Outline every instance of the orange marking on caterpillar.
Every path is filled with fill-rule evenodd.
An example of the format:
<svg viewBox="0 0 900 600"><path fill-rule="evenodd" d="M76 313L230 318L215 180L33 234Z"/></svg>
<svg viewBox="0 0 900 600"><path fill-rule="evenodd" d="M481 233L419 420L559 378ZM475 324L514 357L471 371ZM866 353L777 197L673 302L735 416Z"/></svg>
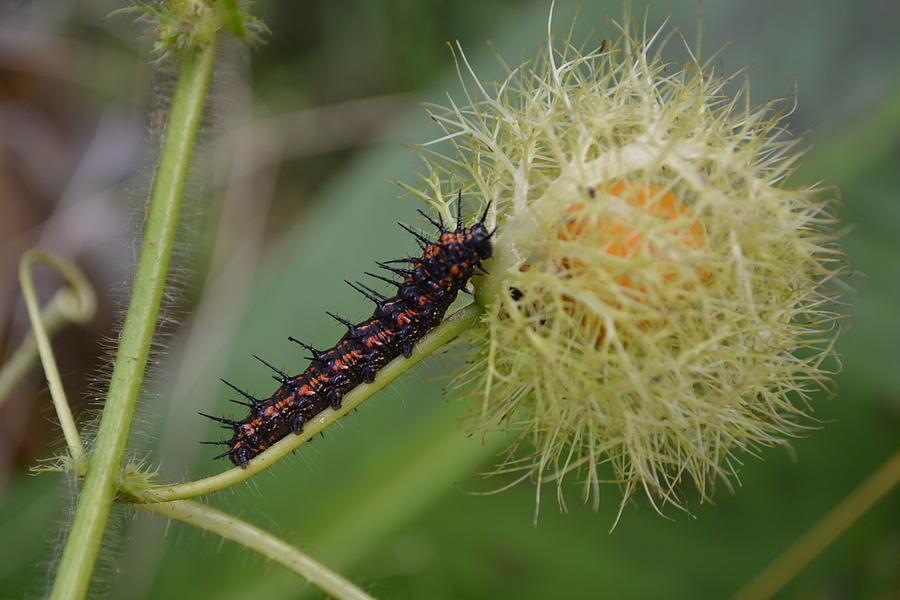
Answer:
<svg viewBox="0 0 900 600"><path fill-rule="evenodd" d="M421 256L410 261L412 273L400 271L403 277L393 297L376 301L376 309L370 318L356 324L348 324L348 330L331 349L324 351L313 350L314 358L302 374L290 378L278 370L282 384L269 398L260 401L245 393L254 401L247 416L240 421L217 419L232 426L234 434L231 440L219 442L228 445L229 450L219 456L228 456L235 465L244 466L254 457L290 433L300 433L305 423L330 406L338 409L342 396L361 383L371 381L382 367L396 357L410 354L413 345L439 323L467 281L473 268L491 255L491 233L479 222L468 228L458 225L455 231L443 231L436 242L426 243ZM363 293L374 300L377 293L362 286Z"/></svg>

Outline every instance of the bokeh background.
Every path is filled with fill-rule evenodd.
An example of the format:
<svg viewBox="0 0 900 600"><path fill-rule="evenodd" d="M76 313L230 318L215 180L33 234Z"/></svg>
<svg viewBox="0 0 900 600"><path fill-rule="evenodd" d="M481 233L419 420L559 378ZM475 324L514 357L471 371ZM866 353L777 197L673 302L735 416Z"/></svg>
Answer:
<svg viewBox="0 0 900 600"><path fill-rule="evenodd" d="M642 498L627 508L616 530L610 534L619 495L610 485L598 513L579 506L575 485L568 489L570 514L561 514L548 487L537 527L532 524L535 490L527 483L497 495L475 495L503 484L480 476L494 461L498 442L467 437L465 400L447 401L441 391L457 363L452 355L432 357L314 442L251 481L208 500L298 545L382 598L720 598L739 589L897 449L900 419L900 4L883 0L725 0L703 3L687 0L633 5L653 28L667 19L693 43L702 17L704 54L728 45L719 63L727 73L749 66L754 102L796 94L789 125L810 148L793 184L824 181L840 199L844 243L856 273L846 278L848 319L838 347L843 365L833 398L822 394L813 405L822 428L785 447L746 457L739 488L719 487L716 506L689 504L691 514L669 509L664 520ZM199 441L219 435L196 412L228 412L222 375L261 394L273 385L250 352L294 370L305 364L287 334L327 347L341 330L323 310L362 318L370 308L340 280L359 277L376 260L402 255L414 245L392 222L414 223L416 203L388 179L415 183L416 157L407 146L439 135L419 104L460 92L446 41L458 39L484 80L502 75L494 51L513 64L545 39L548 1L343 0L302 2L267 0L253 6L272 32L249 52L224 42L191 189L164 330L132 441L135 453L159 468L161 481L200 477L225 469ZM101 299L99 316L88 326L65 328L53 340L74 411L87 423L94 417L135 258L138 231L175 70L151 54L152 35L129 15L106 16L120 4L102 0L32 2L7 0L0 7L0 354L7 357L29 328L15 274L21 252L38 245L67 257L87 272ZM286 599L322 596L294 576L227 542L157 517L119 509L93 589L100 598ZM36 367L0 411L0 598L41 597L74 500L61 474L29 475L28 468L62 448L42 374ZM900 495L893 491L783 590L784 598L895 598L900 596ZM615 35L608 19L622 17L622 4L612 1L558 2L555 27L565 30L580 7L576 39L596 28L595 40ZM39 285L45 298L60 284L56 276L40 271ZM666 54L681 61L685 53L675 39Z"/></svg>

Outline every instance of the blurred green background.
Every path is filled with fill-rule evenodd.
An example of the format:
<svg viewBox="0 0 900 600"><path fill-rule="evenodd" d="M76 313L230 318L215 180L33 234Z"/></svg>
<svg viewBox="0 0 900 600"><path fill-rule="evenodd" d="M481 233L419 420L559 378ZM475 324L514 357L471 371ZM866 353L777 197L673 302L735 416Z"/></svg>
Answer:
<svg viewBox="0 0 900 600"><path fill-rule="evenodd" d="M570 514L558 513L553 486L545 490L539 525L532 526L535 490L527 483L497 495L473 495L502 484L477 475L491 468L494 448L466 435L464 402L444 400L442 390L457 364L453 356L435 356L367 403L326 435L248 483L210 497L209 501L296 544L381 598L721 598L735 592L898 449L900 418L900 93L900 4L891 1L723 1L656 2L646 8L651 29L668 19L692 43L702 11L704 54L729 44L719 63L726 73L749 65L754 102L798 93L789 126L812 146L793 184L821 181L833 186L855 275L846 278L849 317L838 347L843 365L834 397L820 396L813 408L823 427L791 445L748 457L735 493L720 485L715 506L690 504L691 515L671 509L663 520L643 498L630 505L611 535L619 491L608 486L599 514L580 507L575 484L567 488ZM487 39L510 64L535 53L545 34L549 3L494 0L443 2L437 0L297 2L269 0L251 9L272 28L264 43L246 52L225 42L185 220L186 226L159 354L133 436L134 451L159 467L162 481L201 477L224 469L198 441L218 436L195 412L227 412L222 376L261 394L272 387L269 374L248 356L252 352L294 371L304 364L287 334L327 347L341 329L323 311L361 318L370 308L341 281L359 277L372 261L408 253L413 243L393 222L415 223L415 203L386 178L415 183L416 157L406 146L440 135L417 103L460 93L446 41L459 39L479 75L486 80L502 74ZM102 314L89 327L64 331L54 341L69 394L86 420L102 394L102 377L134 260L134 244L174 69L151 61L151 35L127 17L105 18L117 2L73 2L6 2L0 11L0 349L8 356L27 328L14 271L21 252L37 244L65 255L86 270L101 294ZM274 599L322 596L296 577L227 542L151 515L118 509L94 588L98 596L144 600L159 598ZM28 476L28 467L61 448L42 376L36 369L0 414L0 598L40 597L72 504L72 491L61 475ZM900 596L900 497L895 490L783 590L784 598L894 598ZM622 16L620 1L557 3L556 26L565 30L580 7L576 30L614 36L608 19ZM680 61L685 53L676 40L665 55ZM40 281L46 298L58 282L50 275Z"/></svg>

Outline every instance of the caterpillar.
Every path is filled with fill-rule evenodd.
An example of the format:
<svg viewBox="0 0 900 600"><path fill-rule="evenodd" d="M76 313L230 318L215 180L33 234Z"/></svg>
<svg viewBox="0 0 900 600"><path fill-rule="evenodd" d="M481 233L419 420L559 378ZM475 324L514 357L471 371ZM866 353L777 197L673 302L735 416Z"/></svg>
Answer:
<svg viewBox="0 0 900 600"><path fill-rule="evenodd" d="M372 317L355 324L335 314L326 313L346 327L347 331L331 349L321 350L289 336L289 340L302 346L312 354L308 368L293 377L255 355L256 359L274 371L276 380L281 384L269 398L259 399L222 379L224 383L244 397L248 402L231 400L249 408L247 416L240 421L199 413L233 430L232 439L201 443L228 446L227 450L214 458L228 457L237 466L245 468L250 460L287 435L302 433L304 424L327 408L339 409L344 396L361 382L372 383L381 368L398 356L410 357L415 343L440 323L446 312L477 269L486 274L482 262L492 255L491 238L494 232L489 232L484 223L489 205L478 221L470 227L463 227L461 192L457 197L456 229L448 230L442 223L420 210L420 214L439 230L439 237L434 241L401 223L399 225L414 236L422 249L422 255L376 263L379 267L403 278L400 282L371 272L365 274L396 286L397 294L386 298L366 285L344 281L376 304ZM395 264L410 264L409 268L399 268Z"/></svg>

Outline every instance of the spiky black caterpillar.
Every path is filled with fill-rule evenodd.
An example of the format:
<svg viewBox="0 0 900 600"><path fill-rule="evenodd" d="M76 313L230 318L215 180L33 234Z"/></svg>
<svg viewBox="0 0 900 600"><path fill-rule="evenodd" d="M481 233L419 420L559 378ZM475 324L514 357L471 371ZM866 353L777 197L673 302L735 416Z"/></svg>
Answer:
<svg viewBox="0 0 900 600"><path fill-rule="evenodd" d="M471 228L462 226L461 195L457 200L457 222L455 230L449 231L438 221L418 211L441 232L434 242L405 226L400 225L417 238L422 248L422 256L377 263L380 267L403 277L400 283L371 273L366 274L397 286L397 294L387 299L363 284L346 283L377 304L370 318L355 324L336 315L328 314L346 326L348 332L330 349L322 351L293 338L288 338L312 352L310 365L300 374L292 377L258 357L254 357L273 370L281 384L270 398L259 399L227 382L230 387L244 396L250 402L237 402L249 407L249 414L239 421L205 415L233 429L235 435L228 441L203 443L228 445L229 449L215 458L228 456L235 465L245 467L251 459L291 433L301 434L305 423L328 407L338 409L345 394L362 382L371 383L380 369L399 355L410 357L415 343L438 324L476 269L482 269L481 262L492 255L491 236L483 222L487 211ZM396 268L390 264L410 263L411 268Z"/></svg>

